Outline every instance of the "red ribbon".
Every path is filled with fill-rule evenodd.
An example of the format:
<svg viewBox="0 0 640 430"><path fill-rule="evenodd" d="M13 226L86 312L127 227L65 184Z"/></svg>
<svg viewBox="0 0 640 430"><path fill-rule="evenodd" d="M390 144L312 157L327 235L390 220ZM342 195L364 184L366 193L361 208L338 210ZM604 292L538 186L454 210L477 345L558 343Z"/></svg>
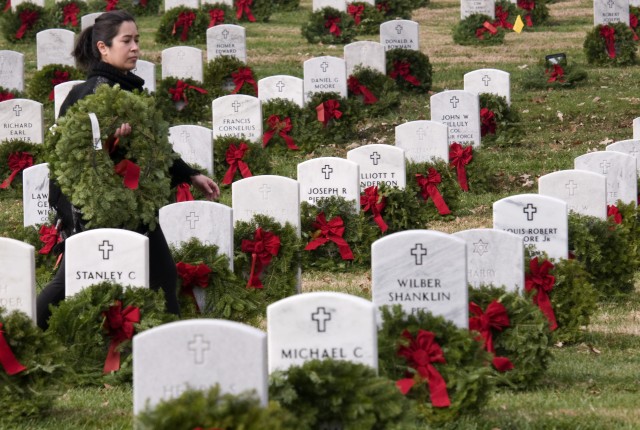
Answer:
<svg viewBox="0 0 640 430"><path fill-rule="evenodd" d="M600 36L604 39L606 46L607 52L610 58L613 59L616 57L615 44L615 29L610 26L606 25L600 28Z"/></svg>
<svg viewBox="0 0 640 430"><path fill-rule="evenodd" d="M455 142L450 145L449 155L450 165L455 168L456 166L458 182L462 190L467 191L469 190L466 170L465 166L471 162L473 158L472 154L473 150L472 146L470 145L463 148L459 143Z"/></svg>
<svg viewBox="0 0 640 430"><path fill-rule="evenodd" d="M0 363L8 375L11 376L21 372L28 369L18 361L12 351L7 341L4 337L3 325L4 324L0 323Z"/></svg>
<svg viewBox="0 0 640 430"><path fill-rule="evenodd" d="M612 217L613 217L613 221L617 224L622 224L622 215L619 211L618 207L615 205L608 205L607 208L607 218Z"/></svg>
<svg viewBox="0 0 640 430"><path fill-rule="evenodd" d="M495 134L497 125L496 123L495 116L494 112L487 108L482 108L480 112L481 126L481 138L488 134Z"/></svg>
<svg viewBox="0 0 640 430"><path fill-rule="evenodd" d="M551 83L552 82L561 82L559 83L565 82L564 75L564 70L561 65L555 64L553 66L553 70L549 69L546 69L545 73L549 75L550 75L549 78L547 82Z"/></svg>
<svg viewBox="0 0 640 430"><path fill-rule="evenodd" d="M193 24L196 18L195 12L190 11L182 11L179 15L173 27L172 31L172 35L175 35L177 31L177 27L182 27L182 31L180 37L181 41L186 41L188 37L189 30Z"/></svg>
<svg viewBox="0 0 640 430"><path fill-rule="evenodd" d="M421 189L421 195L424 200L428 200L429 197L431 197L437 209L441 215L446 215L451 213L441 194L436 186L442 182L441 176L435 168L430 167L427 177L425 177L421 174L416 174L415 176L418 184Z"/></svg>
<svg viewBox="0 0 640 430"><path fill-rule="evenodd" d="M537 256L530 261L530 273L525 276L525 290L529 292L535 289L536 293L533 299L535 304L539 307L550 323L550 331L557 329L557 324L549 296L548 295L551 291L555 283L555 277L548 272L555 266L546 259L540 266Z"/></svg>
<svg viewBox="0 0 640 430"><path fill-rule="evenodd" d="M513 25L508 21L509 14L508 10L503 10L502 6L496 5L495 12L496 20L494 23L495 26L500 27L507 29L512 29Z"/></svg>
<svg viewBox="0 0 640 430"><path fill-rule="evenodd" d="M78 26L78 21L77 17L80 9L76 3L70 3L65 5L63 9L63 25L71 24L71 26L76 27Z"/></svg>
<svg viewBox="0 0 640 430"><path fill-rule="evenodd" d="M267 146L272 137L276 134L283 138L287 146L291 150L299 150L292 137L287 134L292 130L291 118L287 117L281 121L279 116L275 115L271 115L267 120L267 125L268 129L263 136L263 147Z"/></svg>
<svg viewBox="0 0 640 430"><path fill-rule="evenodd" d="M119 0L107 0L107 4L105 8L105 11L109 11L116 10L118 5Z"/></svg>
<svg viewBox="0 0 640 430"><path fill-rule="evenodd" d="M341 29L339 25L341 21L341 17L328 17L324 23L324 27L329 29L329 33L334 35L337 37L341 35Z"/></svg>
<svg viewBox="0 0 640 430"><path fill-rule="evenodd" d="M343 113L339 109L341 104L336 100L332 99L324 102L316 106L317 116L318 121L322 122L325 127L326 127L329 121L333 118L337 120L342 117Z"/></svg>
<svg viewBox="0 0 640 430"><path fill-rule="evenodd" d="M5 6L3 10L3 12L7 12L11 7L11 0L6 0Z"/></svg>
<svg viewBox="0 0 640 430"><path fill-rule="evenodd" d="M313 227L319 230L314 235L315 239L308 243L304 250L310 251L314 250L330 241L334 242L338 247L341 256L343 260L353 260L354 258L353 254L347 242L343 237L345 229L343 219L339 216L334 217L329 221L327 222L324 211L317 215Z"/></svg>
<svg viewBox="0 0 640 430"><path fill-rule="evenodd" d="M27 30L31 29L38 19L39 15L37 11L27 10L23 10L19 15L19 17L21 24L15 35L15 39L22 39Z"/></svg>
<svg viewBox="0 0 640 430"><path fill-rule="evenodd" d="M132 338L134 333L134 323L140 322L140 311L138 307L128 306L122 310L122 302L117 300L115 304L108 309L108 311L101 313L105 317L104 328L106 329L111 340L108 351L103 370L105 374L110 372L119 370L120 366L120 352L116 348L125 341Z"/></svg>
<svg viewBox="0 0 640 430"><path fill-rule="evenodd" d="M180 101L184 101L185 105L189 104L186 92L189 89L194 90L202 94L206 94L208 93L205 89L190 85L185 82L181 80L178 80L175 87L171 88L168 90L171 95L172 101L176 102Z"/></svg>
<svg viewBox="0 0 640 430"><path fill-rule="evenodd" d="M192 297L198 311L200 311L193 291L193 286L204 288L208 287L210 275L213 271L207 265L203 263L196 265L192 265L182 262L178 262L176 265L177 272L182 281L182 292Z"/></svg>
<svg viewBox="0 0 640 430"><path fill-rule="evenodd" d="M241 67L235 72L231 74L235 87L231 94L236 94L241 90L245 83L252 85L256 94L258 93L258 89L251 69L247 67Z"/></svg>
<svg viewBox="0 0 640 430"><path fill-rule="evenodd" d="M0 102L3 101L10 100L15 98L15 96L13 93L9 92L0 92Z"/></svg>
<svg viewBox="0 0 640 430"><path fill-rule="evenodd" d="M49 254L54 246L58 243L62 241L62 239L58 233L56 226L47 227L46 225L42 225L39 230L39 240L45 245L39 250L39 254L45 255Z"/></svg>
<svg viewBox="0 0 640 430"><path fill-rule="evenodd" d="M10 186L16 175L25 169L33 165L33 157L30 153L26 152L13 152L8 157L8 166L11 170L9 177L3 181L0 185L0 189L5 189Z"/></svg>
<svg viewBox="0 0 640 430"><path fill-rule="evenodd" d="M140 167L136 164L129 160L125 159L114 166L114 170L116 174L123 177L123 182L124 186L132 190L137 189L139 185Z"/></svg>
<svg viewBox="0 0 640 430"><path fill-rule="evenodd" d="M232 183L235 173L239 169L243 178L245 178L253 176L246 162L242 161L243 158L246 152L250 148L242 141L237 148L234 144L230 144L226 152L226 160L229 165L229 167L223 179L223 184L228 185Z"/></svg>
<svg viewBox="0 0 640 430"><path fill-rule="evenodd" d="M362 15L364 12L364 5L360 4L361 5L349 4L348 8L347 9L347 13L352 16L355 22L356 26L360 25L362 17Z"/></svg>
<svg viewBox="0 0 640 430"><path fill-rule="evenodd" d="M435 334L429 331L420 329L415 340L407 330L402 333L402 337L409 340L409 345L400 347L397 354L406 359L410 367L416 370L420 376L428 382L431 400L434 407L449 407L451 403L448 394L445 380L432 363L446 363L442 349L435 341ZM407 378L395 382L402 393L405 394L415 385L416 381L412 378Z"/></svg>
<svg viewBox="0 0 640 430"><path fill-rule="evenodd" d="M210 21L208 27L208 28L216 26L216 25L224 23L225 17L225 15L224 10L220 9L212 9L208 11L210 17Z"/></svg>
<svg viewBox="0 0 640 430"><path fill-rule="evenodd" d="M527 26L532 27L533 25L531 14L531 11L533 11L535 7L535 1L533 0L518 0L517 2L517 6L522 9L528 11L529 13L524 16L525 20Z"/></svg>
<svg viewBox="0 0 640 430"><path fill-rule="evenodd" d="M493 364L498 371L503 372L513 369L515 367L507 357L496 357L493 342L493 330L500 331L510 326L510 323L507 312L504 306L495 299L487 306L486 312L483 312L480 306L472 302L469 305L469 310L474 316L469 318L469 330L474 330L479 332L484 342L484 346L487 351L494 355Z"/></svg>
<svg viewBox="0 0 640 430"><path fill-rule="evenodd" d="M415 86L420 86L421 84L419 80L414 76L410 74L411 69L411 65L406 61L396 60L393 64L393 69L390 74L391 78L396 79L399 77L410 83Z"/></svg>
<svg viewBox="0 0 640 430"><path fill-rule="evenodd" d="M55 91L54 87L59 84L70 81L69 80L70 76L69 77L69 72L65 71L54 70L54 76L51 80L52 85L52 89L49 94L49 100L54 100L55 96Z"/></svg>
<svg viewBox="0 0 640 430"><path fill-rule="evenodd" d="M259 227L254 234L254 242L243 238L240 249L244 252L248 252L252 253L252 262L251 271L246 288L254 288L263 289L264 287L260 279L260 275L264 269L271 261L272 257L277 256L281 245L280 238L272 232L265 231Z"/></svg>
<svg viewBox="0 0 640 430"><path fill-rule="evenodd" d="M190 185L187 183L181 183L177 185L176 190L176 202L194 201L194 198L190 190Z"/></svg>
<svg viewBox="0 0 640 430"><path fill-rule="evenodd" d="M638 26L639 21L637 16L635 14L631 13L630 14L630 28L632 29L634 36L634 41L636 41L640 40L640 38L635 31Z"/></svg>
<svg viewBox="0 0 640 430"><path fill-rule="evenodd" d="M365 85L361 84L357 78L353 76L350 76L347 82L348 86L348 90L352 92L355 96L362 95L364 99L364 104L374 104L379 100L375 96Z"/></svg>
<svg viewBox="0 0 640 430"><path fill-rule="evenodd" d="M388 2L384 1L385 2L377 3L376 6L377 10L384 13L386 16L390 10L390 6L389 6Z"/></svg>
<svg viewBox="0 0 640 430"><path fill-rule="evenodd" d="M360 198L360 204L364 212L371 212L374 220L383 233L387 231L388 227L381 215L382 210L386 207L386 201L385 197L378 194L378 186L371 186L366 188Z"/></svg>
<svg viewBox="0 0 640 430"><path fill-rule="evenodd" d="M247 18L250 22L255 22L256 20L252 13L250 7L254 0L236 0L235 4L236 6L236 16L239 21L243 14L246 14Z"/></svg>

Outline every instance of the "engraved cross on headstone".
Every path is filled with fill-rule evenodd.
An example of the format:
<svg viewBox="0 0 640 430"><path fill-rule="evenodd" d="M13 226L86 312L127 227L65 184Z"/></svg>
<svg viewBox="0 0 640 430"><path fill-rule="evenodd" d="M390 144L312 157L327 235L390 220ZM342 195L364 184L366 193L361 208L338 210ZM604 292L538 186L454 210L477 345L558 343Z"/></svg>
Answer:
<svg viewBox="0 0 640 430"><path fill-rule="evenodd" d="M228 38L229 32L227 29L224 29L221 34L222 34L224 39L226 40Z"/></svg>
<svg viewBox="0 0 640 430"><path fill-rule="evenodd" d="M566 183L565 188L567 188L570 196L574 196L575 194L575 189L579 187L578 186L573 180L569 180L567 184Z"/></svg>
<svg viewBox="0 0 640 430"><path fill-rule="evenodd" d="M453 108L457 108L458 102L459 104L459 99L455 96L453 96L450 100L451 105L452 103Z"/></svg>
<svg viewBox="0 0 640 430"><path fill-rule="evenodd" d="M186 218L186 222L187 220L190 224L190 229L195 229L196 227L196 222L199 221L199 216L194 212L190 212L190 213Z"/></svg>
<svg viewBox="0 0 640 430"><path fill-rule="evenodd" d="M395 27L395 31L396 30L398 35L400 35L401 34L403 30L403 26L400 24L399 24Z"/></svg>
<svg viewBox="0 0 640 430"><path fill-rule="evenodd" d="M482 79L483 83L484 81L484 86L489 86L489 81L490 83L491 79L488 75L484 75Z"/></svg>
<svg viewBox="0 0 640 430"><path fill-rule="evenodd" d="M15 107L14 105L13 111L15 112L15 116L20 116L20 112L22 111L22 107L21 109L20 105L16 105Z"/></svg>
<svg viewBox="0 0 640 430"><path fill-rule="evenodd" d="M238 113L239 111L240 106L241 108L241 104L240 102L236 100L231 106L233 107L235 113Z"/></svg>
<svg viewBox="0 0 640 430"><path fill-rule="evenodd" d="M263 185L259 188L259 192L263 194L262 195L263 200L268 200L269 194L271 191L271 187L266 184L261 184Z"/></svg>
<svg viewBox="0 0 640 430"><path fill-rule="evenodd" d="M370 156L371 161L372 159L373 165L378 165L378 163L381 157L377 152L373 152Z"/></svg>
<svg viewBox="0 0 640 430"><path fill-rule="evenodd" d="M607 173L608 175L608 168L611 167L611 163L606 160L604 160L600 163L600 167L602 168L602 173L606 175Z"/></svg>
<svg viewBox="0 0 640 430"><path fill-rule="evenodd" d="M204 335L198 334L194 336L192 341L188 342L188 350L194 352L194 360L195 364L204 364L204 353L210 349L210 342L204 340Z"/></svg>
<svg viewBox="0 0 640 430"><path fill-rule="evenodd" d="M422 244L418 243L411 250L411 255L415 257L415 264L418 265L422 265L423 263L423 257L427 257L427 249L422 246Z"/></svg>
<svg viewBox="0 0 640 430"><path fill-rule="evenodd" d="M312 313L311 319L317 323L317 332L326 332L326 322L331 320L331 313L326 312L325 307L318 307L316 312Z"/></svg>
<svg viewBox="0 0 640 430"><path fill-rule="evenodd" d="M110 257L109 253L114 250L114 247L108 240L104 240L100 246L99 244L98 250L102 252L102 256L103 260L108 260Z"/></svg>
<svg viewBox="0 0 640 430"><path fill-rule="evenodd" d="M325 179L330 179L330 176L333 171L333 170L330 165L326 165L322 168L321 172L324 173Z"/></svg>
<svg viewBox="0 0 640 430"><path fill-rule="evenodd" d="M329 66L329 65L326 61L322 63L320 64L322 65L320 65L322 69L322 71L326 73Z"/></svg>
<svg viewBox="0 0 640 430"><path fill-rule="evenodd" d="M529 221L533 221L533 217L536 212L537 214L537 208L533 206L533 204L529 202L525 208L523 208L523 214L524 212L527 216L527 220Z"/></svg>
<svg viewBox="0 0 640 430"><path fill-rule="evenodd" d="M184 143L187 143L190 136L190 134L185 130L183 130L180 135L181 138Z"/></svg>
<svg viewBox="0 0 640 430"><path fill-rule="evenodd" d="M424 129L423 128L419 128L416 133L418 137L419 140L424 140L426 133Z"/></svg>
<svg viewBox="0 0 640 430"><path fill-rule="evenodd" d="M638 153L640 152L636 146L633 146L631 150L630 149L629 154L637 158Z"/></svg>
<svg viewBox="0 0 640 430"><path fill-rule="evenodd" d="M285 86L284 82L281 80L277 82L276 86L278 90L278 92L282 93Z"/></svg>
<svg viewBox="0 0 640 430"><path fill-rule="evenodd" d="M613 8L615 5L615 1L613 0L608 0L607 5L610 7L608 8Z"/></svg>

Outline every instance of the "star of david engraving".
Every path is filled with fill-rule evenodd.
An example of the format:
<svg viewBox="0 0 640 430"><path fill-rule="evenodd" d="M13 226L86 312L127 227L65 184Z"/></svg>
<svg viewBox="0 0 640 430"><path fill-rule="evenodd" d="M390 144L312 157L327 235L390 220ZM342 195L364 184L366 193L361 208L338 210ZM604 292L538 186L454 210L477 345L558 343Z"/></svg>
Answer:
<svg viewBox="0 0 640 430"><path fill-rule="evenodd" d="M311 317L312 321L317 322L317 332L326 332L326 323L331 320L331 313L326 311L324 307L318 307L316 312L312 313Z"/></svg>
<svg viewBox="0 0 640 430"><path fill-rule="evenodd" d="M473 243L474 247L473 253L477 254L481 256L485 253L489 253L488 249L489 243L485 243L481 238L478 242Z"/></svg>

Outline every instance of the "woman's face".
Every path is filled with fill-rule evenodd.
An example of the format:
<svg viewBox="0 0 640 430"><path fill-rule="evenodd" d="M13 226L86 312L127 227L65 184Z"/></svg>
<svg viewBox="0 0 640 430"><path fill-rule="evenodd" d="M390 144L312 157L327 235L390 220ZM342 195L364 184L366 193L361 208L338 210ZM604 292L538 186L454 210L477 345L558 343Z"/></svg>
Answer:
<svg viewBox="0 0 640 430"><path fill-rule="evenodd" d="M98 42L98 47L103 61L124 72L129 71L135 68L139 53L139 45L138 47L139 36L136 24L131 21L124 21L120 26L118 33L112 40L112 45L109 47L102 42Z"/></svg>

